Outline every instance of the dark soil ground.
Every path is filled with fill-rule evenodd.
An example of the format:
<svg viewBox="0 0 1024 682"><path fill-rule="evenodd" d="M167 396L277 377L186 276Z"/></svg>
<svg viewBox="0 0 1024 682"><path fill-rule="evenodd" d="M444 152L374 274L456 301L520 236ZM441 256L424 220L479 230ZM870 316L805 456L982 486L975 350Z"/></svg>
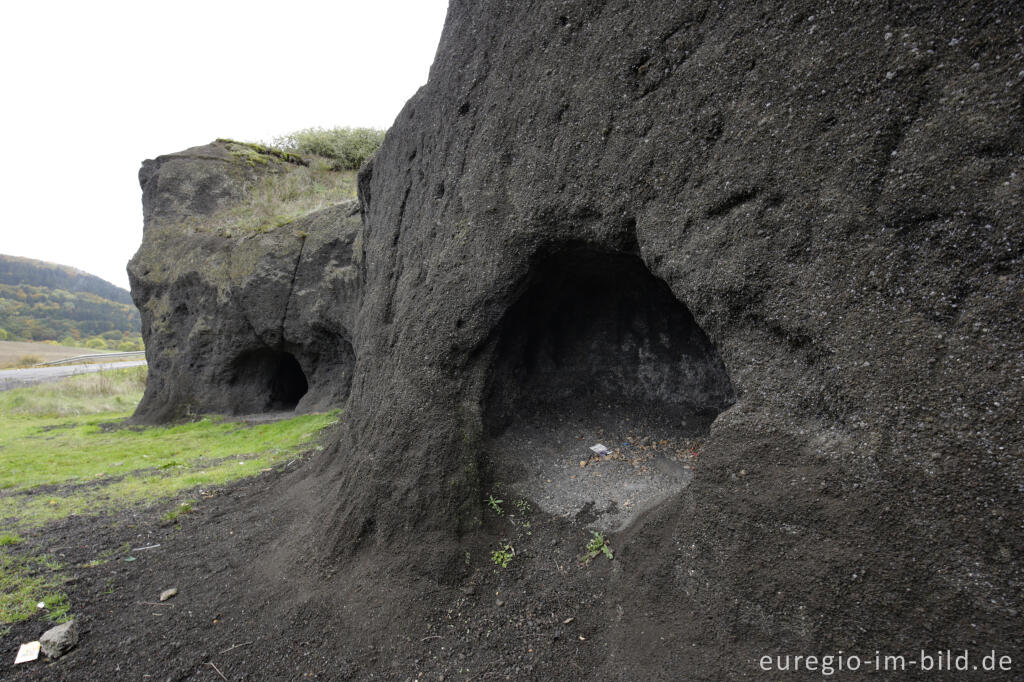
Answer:
<svg viewBox="0 0 1024 682"><path fill-rule="evenodd" d="M18 644L36 639L51 625L40 618L17 624L0 639L0 678L19 680L505 680L663 680L818 679L822 676L765 674L756 664L762 654L850 651L872 655L879 646L906 653L923 646L990 647L1014 653L1020 621L982 608L951 589L935 592L931 566L914 560L919 548L898 549L903 558L842 543L884 499L902 499L865 492L857 515L830 503L819 480L841 480L832 474L779 464L799 445L782 434L758 438L718 430L705 443L692 465L693 482L607 539L615 557L581 561L596 511L586 505L576 519L550 515L497 481L488 489L503 500L501 516L486 508L482 527L455 546L438 534L405 532L400 542L341 549L325 545L326 508L338 497L338 481L330 476L331 455L324 454L198 496L194 511L169 524L163 514L177 502L103 517L74 517L25 538L71 567L106 556L111 560L96 567L69 568L74 580L66 587L82 634L78 647L61 659L11 666ZM798 542L803 523L814 514L828 516L837 533L806 547ZM1014 679L1014 673L965 676L909 671L901 675L865 674L866 679ZM778 527L771 544L751 545L749 528ZM492 562L491 553L503 547L515 555L504 570ZM773 582L765 583L753 569L770 567ZM160 604L161 591L177 587L175 598Z"/></svg>
<svg viewBox="0 0 1024 682"><path fill-rule="evenodd" d="M21 680L186 680L367 679L510 679L584 677L588 649L603 647L593 639L606 598L606 578L624 564L601 556L584 566L580 559L590 535L581 523L544 514L507 495L502 517L489 511L486 524L464 558L463 582L449 586L411 576L407 565L389 565L387 556L363 557L340 577L329 567L310 565L304 574L264 562L291 525L306 524L322 490L315 459L289 471L277 471L204 494L193 512L170 524L163 519L165 507L100 517L73 517L27 539L70 566L84 564L111 550L115 558L95 568L76 568L67 589L82 635L75 650L57 661L41 661L10 667L19 644L36 639L52 625L39 617L15 625L0 641L0 650L9 655L1 676ZM505 570L493 565L489 553L507 542L516 554ZM296 565L318 553L309 545L294 547ZM160 592L175 586L179 591L175 598L160 604ZM434 551L429 538L423 538L422 553Z"/></svg>

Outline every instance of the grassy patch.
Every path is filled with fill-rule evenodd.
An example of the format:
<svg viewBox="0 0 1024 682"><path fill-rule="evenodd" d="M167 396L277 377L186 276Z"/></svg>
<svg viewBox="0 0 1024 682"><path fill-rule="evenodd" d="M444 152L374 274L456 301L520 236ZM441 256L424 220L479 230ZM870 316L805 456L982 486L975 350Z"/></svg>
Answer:
<svg viewBox="0 0 1024 682"><path fill-rule="evenodd" d="M62 590L64 579L60 573L61 565L47 556L20 556L3 549L0 553L0 625L27 619L41 610L50 621L63 622L69 618L70 603L67 596ZM43 610L37 606L41 601L44 605Z"/></svg>
<svg viewBox="0 0 1024 682"><path fill-rule="evenodd" d="M356 195L356 177L353 171L333 171L327 161L314 160L307 166L295 166L282 173L269 172L260 176L249 189L246 199L241 203L199 220L193 221L192 227L205 231L211 231L227 237L266 232L290 223L306 215L350 199L354 199Z"/></svg>
<svg viewBox="0 0 1024 682"><path fill-rule="evenodd" d="M263 233L281 227L307 215L356 197L356 171L364 161L376 151L383 139L384 132L371 129L336 128L328 130L309 129L276 139L272 145L241 142L223 138L218 140L239 162L261 170L247 187L243 200L210 216L188 218L180 227L232 237Z"/></svg>
<svg viewBox="0 0 1024 682"><path fill-rule="evenodd" d="M0 392L0 415L4 415L4 421L0 425L0 444L21 437L24 428L33 425L39 428L57 427L65 422L46 421L47 418L109 413L107 420L120 416L137 405L144 391L147 371L144 365L123 369L79 375L56 382L46 383L30 387Z"/></svg>
<svg viewBox="0 0 1024 682"><path fill-rule="evenodd" d="M4 532L0 534L0 546L5 546L19 544L24 540L16 534L8 532Z"/></svg>
<svg viewBox="0 0 1024 682"><path fill-rule="evenodd" d="M13 418L0 425L0 486L0 522L13 528L32 527L73 514L93 513L171 497L189 489L223 484L257 473L307 449L321 429L333 422L337 414L303 415L286 420L254 426L214 419L164 427L137 429L109 429L111 419L128 415L105 413L69 419ZM40 486L63 486L52 494L35 494L34 489Z"/></svg>
<svg viewBox="0 0 1024 682"><path fill-rule="evenodd" d="M140 399L145 368L129 369L77 377L0 394L0 526L6 530L0 535L0 624L22 620L36 614L38 601L46 602L46 616L57 621L67 618L70 606L62 590L61 567L43 554L27 555L20 553L21 534L33 535L34 530L72 514L101 514L131 507L159 505L194 490L225 484L297 458L314 447L321 430L337 421L338 413L303 415L272 423L250 425L213 418L165 427L131 428L120 423ZM173 522L193 510L194 502L185 502L171 509L164 518ZM80 568L91 568L111 559L104 555Z"/></svg>

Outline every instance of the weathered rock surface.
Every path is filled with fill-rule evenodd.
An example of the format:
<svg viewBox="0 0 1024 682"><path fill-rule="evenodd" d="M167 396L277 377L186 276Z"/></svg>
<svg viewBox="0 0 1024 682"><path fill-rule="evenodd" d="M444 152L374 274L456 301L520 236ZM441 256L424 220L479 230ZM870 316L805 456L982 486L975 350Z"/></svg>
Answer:
<svg viewBox="0 0 1024 682"><path fill-rule="evenodd" d="M150 371L145 395L134 417L137 421L156 422L202 412L240 414L289 409L316 410L341 405L347 396L354 359L350 338L361 287L354 248L362 224L358 205L353 199L265 231L209 229L213 216L249 200L250 187L263 175L288 172L290 163L232 143L222 141L145 162L140 172L145 220L144 242L128 267L133 296L142 316Z"/></svg>
<svg viewBox="0 0 1024 682"><path fill-rule="evenodd" d="M204 236L165 251L183 255L172 278L131 266L148 342L159 332L171 341L150 360L154 375L140 413L156 419L196 395L208 409L234 410L246 391L227 393L233 365L199 359L248 357L295 348L317 337L304 307L326 310L349 347L328 363L351 391L342 432L324 473L338 484L329 522L307 532L333 563L373 550L446 581L463 575L460 534L479 526L480 505L505 454L492 446L540 413L557 423L592 423L605 409L619 417L700 418L708 430L692 484L615 536L616 570L602 576L615 596L592 636L603 645L584 661L595 678L619 678L626 658L633 678L730 679L754 676L756 657L767 653L958 648L1013 649L1020 641L1022 470L1024 254L1024 11L1012 3L848 3L510 2L453 0L430 80L406 105L373 163L359 175L363 232L329 242L308 268L286 235L268 234L256 266L218 286L204 271L230 272L237 244ZM323 276L327 253L346 276ZM650 625L673 641L653 641Z"/></svg>
<svg viewBox="0 0 1024 682"><path fill-rule="evenodd" d="M78 642L79 635L76 620L71 620L46 631L40 638L40 650L51 659L59 658L75 647Z"/></svg>
<svg viewBox="0 0 1024 682"><path fill-rule="evenodd" d="M361 172L366 285L353 345L357 360L342 442L332 467L340 482L331 530L342 558L356 545L390 547L409 530L449 537L474 526L492 465L484 454L493 429L514 428L524 396L570 414L591 399L586 384L666 407L665 391L683 390L712 416L732 401L712 425L692 487L648 514L619 542L626 571L615 579L625 602L649 605L647 617L671 624L683 642L743 642L744 655L782 644L915 647L926 642L1011 641L1020 631L1022 468L1024 253L1024 67L1021 6L1004 3L851 3L507 2L454 0L428 84L407 103L371 167ZM650 675L688 676L676 648L644 640L641 614L625 618L609 604L607 676L614 676L616 652L649 652ZM667 310L652 294L635 306L612 287L591 287L596 272L626 288L664 286L686 310L665 343L645 321ZM672 379L656 349L702 348L690 335L707 337L728 375L705 353L701 384ZM454 548L416 559L438 575L455 575L460 555ZM586 325L585 311L600 312L602 335ZM625 379L602 369L632 363Z"/></svg>

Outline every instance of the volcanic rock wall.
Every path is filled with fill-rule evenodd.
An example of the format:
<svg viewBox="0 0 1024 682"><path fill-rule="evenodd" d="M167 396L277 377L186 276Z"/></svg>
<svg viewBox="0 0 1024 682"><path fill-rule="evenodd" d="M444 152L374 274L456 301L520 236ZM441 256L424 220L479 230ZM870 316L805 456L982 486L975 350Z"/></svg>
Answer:
<svg viewBox="0 0 1024 682"><path fill-rule="evenodd" d="M979 629L1004 643L1012 636L1022 581L1020 540L1022 473L1022 198L1024 194L1024 62L1021 7L1005 3L753 3L578 1L535 3L453 0L429 82L405 106L374 162L361 173L366 282L353 345L357 359L344 435L331 468L339 481L331 529L342 557L357 543L390 547L408 531L449 536L474 526L487 479L485 415L504 390L523 393L513 370L493 389L510 317L551 254L569 251L624 262L633 257L683 305L723 360L736 402L713 423L693 486L634 525L622 555L657 557L617 583L625 599L668 604L659 616L695 638L856 644L977 641ZM649 652L652 669L670 656L622 624L615 641ZM443 573L456 571L454 550L416 558Z"/></svg>
<svg viewBox="0 0 1024 682"><path fill-rule="evenodd" d="M133 418L141 422L159 422L199 413L248 414L279 410L312 411L341 405L347 397L354 360L350 332L360 296L356 243L362 226L358 203L352 200L313 213L266 231L212 229L213 215L249 200L253 185L262 175L289 173L300 160L265 154L248 145L222 141L145 162L140 172L145 220L144 242L128 267L133 297L140 310L149 366L146 393Z"/></svg>
<svg viewBox="0 0 1024 682"><path fill-rule="evenodd" d="M272 240L242 278L212 282L202 264L216 258L217 272L231 272L234 242L194 236L172 278L155 270L161 243L153 222L131 270L154 372L140 414L156 419L185 396L202 396L206 408L233 410L238 396L204 390L229 384L230 363L205 363L194 349L224 360L245 352L291 351L309 377L308 338L335 368L353 366L348 411L326 471L338 484L327 531L327 560L343 562L357 549L415 553L408 563L445 580L459 575L459 534L476 527L493 465L485 455L491 433L522 417L516 406L535 399L557 411L617 396L671 411L686 405L714 419L691 487L649 512L615 540L625 569L608 577L622 602L646 606L628 618L608 604L602 665L614 677L616 652L643 652L650 675L696 671L671 648L643 636L643 622L658 621L721 674L723 645L755 655L759 646L915 647L1019 644L1022 509L1024 242L1024 12L1014 3L761 3L453 0L429 82L407 103L374 161L359 174L363 226L311 245ZM315 327L315 305L334 321Z"/></svg>

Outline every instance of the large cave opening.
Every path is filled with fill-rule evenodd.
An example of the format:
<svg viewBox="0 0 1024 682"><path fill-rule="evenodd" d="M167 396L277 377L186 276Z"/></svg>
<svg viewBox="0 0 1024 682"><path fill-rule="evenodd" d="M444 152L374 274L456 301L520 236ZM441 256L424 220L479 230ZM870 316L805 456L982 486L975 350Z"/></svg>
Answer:
<svg viewBox="0 0 1024 682"><path fill-rule="evenodd" d="M596 525L611 528L623 525L637 512L688 484L699 442L715 417L735 400L732 385L721 357L690 312L636 255L605 252L585 247L566 247L542 259L530 270L523 292L501 321L484 396L483 416L488 468L494 481L511 485L549 511L565 514L593 514Z"/></svg>
<svg viewBox="0 0 1024 682"><path fill-rule="evenodd" d="M234 364L231 381L235 396L236 413L255 413L294 410L309 388L307 378L295 356L285 351L264 348L241 355Z"/></svg>

